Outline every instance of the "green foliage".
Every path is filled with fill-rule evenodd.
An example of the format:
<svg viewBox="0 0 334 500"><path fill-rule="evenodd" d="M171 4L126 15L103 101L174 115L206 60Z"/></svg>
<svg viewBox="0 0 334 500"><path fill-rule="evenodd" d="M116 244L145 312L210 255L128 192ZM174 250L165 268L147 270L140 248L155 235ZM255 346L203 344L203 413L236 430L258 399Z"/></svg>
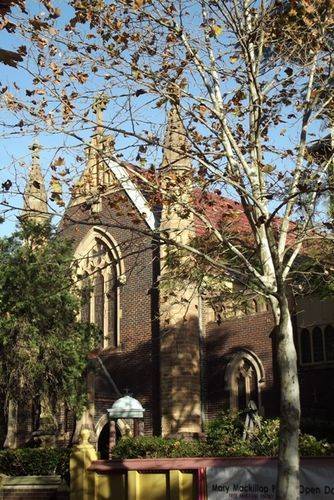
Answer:
<svg viewBox="0 0 334 500"><path fill-rule="evenodd" d="M304 433L311 433L318 439L326 440L331 443L334 443L334 421L322 420L318 418L302 418L301 423L301 431Z"/></svg>
<svg viewBox="0 0 334 500"><path fill-rule="evenodd" d="M60 475L64 480L69 481L69 468L70 450L66 449L48 448L44 449L34 448L22 448L24 449L10 450L6 450L0 451L0 474L12 476L45 475Z"/></svg>
<svg viewBox="0 0 334 500"><path fill-rule="evenodd" d="M75 286L72 265L73 255L70 242L61 239L49 225L37 225L24 223L12 237L0 239L0 390L5 400L11 399L20 402L46 400L52 407L56 407L57 402L66 400L69 407L78 413L84 404L85 390L82 376L86 366L88 354L95 345L95 333L91 326L81 323L77 320L80 303L80 298Z"/></svg>
<svg viewBox="0 0 334 500"><path fill-rule="evenodd" d="M247 440L242 439L243 431L244 415L229 411L210 421L207 427L206 437L205 441L188 441L181 439L166 439L159 437L152 437L122 438L117 444L113 451L113 458L121 459L128 458L161 458L214 456L222 457L243 456L277 456L279 444L279 419L268 420L261 419L261 428L255 430ZM317 440L314 436L303 434L300 437L300 453L304 456L315 456L330 455L331 447L324 441Z"/></svg>
<svg viewBox="0 0 334 500"><path fill-rule="evenodd" d="M244 419L243 413L234 413L223 413L208 423L207 430L207 440L218 456L235 456L239 455L248 456L275 456L278 454L279 442L279 419L260 419L261 425L260 429L255 428L246 441L242 439ZM306 434L300 434L300 454L304 456L316 455L319 456L331 454L331 447L326 441L318 440L313 436Z"/></svg>
<svg viewBox="0 0 334 500"><path fill-rule="evenodd" d="M113 450L112 454L114 459L131 458L163 458L184 457L207 456L210 452L210 448L206 444L199 441L188 441L181 439L166 439L159 437L135 437L137 438L124 437L118 442Z"/></svg>

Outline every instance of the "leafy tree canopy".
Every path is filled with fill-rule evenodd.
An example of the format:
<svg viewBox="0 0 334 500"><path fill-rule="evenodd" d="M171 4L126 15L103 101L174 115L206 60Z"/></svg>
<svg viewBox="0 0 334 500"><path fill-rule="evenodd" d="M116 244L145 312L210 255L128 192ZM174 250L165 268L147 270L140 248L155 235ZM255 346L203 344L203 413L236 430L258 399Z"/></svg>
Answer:
<svg viewBox="0 0 334 500"><path fill-rule="evenodd" d="M18 402L47 400L52 407L60 400L65 401L74 411L79 412L84 403L85 391L82 375L86 366L88 354L95 345L95 332L92 326L78 322L78 313L80 302L71 267L73 256L70 242L61 239L49 224L41 225L24 223L13 236L0 239L0 389L7 401L10 399Z"/></svg>

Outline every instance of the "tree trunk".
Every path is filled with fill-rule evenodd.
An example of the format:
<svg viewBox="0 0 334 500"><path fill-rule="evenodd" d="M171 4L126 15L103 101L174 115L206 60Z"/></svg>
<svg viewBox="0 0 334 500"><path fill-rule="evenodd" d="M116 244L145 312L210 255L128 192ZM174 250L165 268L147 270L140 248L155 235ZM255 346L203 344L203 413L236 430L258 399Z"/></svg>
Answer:
<svg viewBox="0 0 334 500"><path fill-rule="evenodd" d="M288 301L284 291L282 295L279 299L280 318L278 332L277 358L280 377L280 425L278 467L277 487L276 494L276 500L295 500L299 499L299 438L300 416L300 400L299 385L297 367L297 359L293 336L293 329Z"/></svg>
<svg viewBox="0 0 334 500"><path fill-rule="evenodd" d="M17 429L18 407L17 403L12 400L9 400L7 414L7 429L6 438L3 447L6 448L13 449L17 447Z"/></svg>

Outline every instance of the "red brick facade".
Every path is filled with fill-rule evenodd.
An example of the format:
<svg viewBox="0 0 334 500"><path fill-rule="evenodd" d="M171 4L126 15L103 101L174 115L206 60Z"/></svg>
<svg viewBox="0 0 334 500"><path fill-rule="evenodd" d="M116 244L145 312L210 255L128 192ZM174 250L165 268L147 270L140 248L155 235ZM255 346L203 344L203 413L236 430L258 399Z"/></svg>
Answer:
<svg viewBox="0 0 334 500"><path fill-rule="evenodd" d="M125 268L126 282L121 288L120 297L121 314L120 327L120 346L101 352L100 356L122 394L127 390L142 403L145 409L145 434L161 434L161 404L165 409L165 418L170 420L172 433L178 435L185 421L190 428L198 417L190 413L200 386L201 402L201 422L196 421L202 430L204 421L213 417L222 410L230 408L231 404L227 373L229 363L238 352L245 351L256 357L263 371L261 382L261 410L265 416L276 416L279 410L279 383L274 364L274 323L271 313L265 311L225 319L219 326L215 321L204 324L202 343L199 338L198 317L194 316L180 328L172 329L167 333L159 330L159 295L157 287L159 272L159 260L158 251L143 220L136 227L136 231L130 231L133 224L133 206L124 196L121 209L115 212L111 197L103 198L102 211L95 215L82 204L69 209L61 227L61 235L72 240L75 248L94 225L105 228L120 246ZM328 419L328 398L326 398L329 376L332 371L330 367L316 369L310 368L300 368L302 404L306 411L318 408ZM99 372L95 385L95 425L105 414L117 397L105 376ZM180 405L183 400L185 409L177 422L168 412L168 406ZM195 368L200 364L200 374Z"/></svg>
<svg viewBox="0 0 334 500"><path fill-rule="evenodd" d="M72 240L74 249L94 226L102 227L111 234L120 247L125 270L126 282L120 289L120 306L121 310L120 327L120 345L101 352L100 356L121 393L128 391L136 398L140 400L146 410L145 415L145 433L160 433L159 396L159 375L158 368L159 346L158 324L156 320L157 308L157 293L155 285L156 273L156 246L149 235L140 234L139 230L148 231L143 221L136 225L136 233L125 228L133 226L134 210L126 198L122 198L122 207L120 216L112 205L113 197L102 198L102 211L94 217L85 205L77 205L68 210L61 227L60 235ZM95 425L117 398L109 382L103 374L99 373L96 378L95 387Z"/></svg>
<svg viewBox="0 0 334 500"><path fill-rule="evenodd" d="M208 418L215 416L220 411L229 409L229 393L226 381L226 368L228 363L237 352L245 349L250 351L258 357L263 366L265 377L261 391L262 404L265 415L270 416L277 414L278 408L277 379L275 379L273 367L273 330L274 326L271 314L266 311L258 314L235 317L225 321L219 326L215 323L209 323L206 330L205 349L205 376L206 382L205 387L207 411Z"/></svg>

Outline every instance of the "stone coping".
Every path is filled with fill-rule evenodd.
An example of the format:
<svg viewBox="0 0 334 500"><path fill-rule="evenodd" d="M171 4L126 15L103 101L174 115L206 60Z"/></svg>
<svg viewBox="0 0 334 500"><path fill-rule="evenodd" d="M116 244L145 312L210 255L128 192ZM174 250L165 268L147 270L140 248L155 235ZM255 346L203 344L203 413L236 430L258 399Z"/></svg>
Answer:
<svg viewBox="0 0 334 500"><path fill-rule="evenodd" d="M106 474L114 472L124 472L130 470L144 471L175 470L196 470L209 467L225 467L238 466L242 467L253 466L262 466L269 463L273 463L277 462L277 457L216 457L195 457L191 458L158 458L111 460L97 460L92 462L87 470L92 471L102 474ZM302 457L301 462L313 463L317 465L328 463L332 464L334 469L334 456L312 457Z"/></svg>
<svg viewBox="0 0 334 500"><path fill-rule="evenodd" d="M0 475L0 489L47 489L58 490L62 489L67 488L67 486L59 475L41 476L14 476Z"/></svg>

